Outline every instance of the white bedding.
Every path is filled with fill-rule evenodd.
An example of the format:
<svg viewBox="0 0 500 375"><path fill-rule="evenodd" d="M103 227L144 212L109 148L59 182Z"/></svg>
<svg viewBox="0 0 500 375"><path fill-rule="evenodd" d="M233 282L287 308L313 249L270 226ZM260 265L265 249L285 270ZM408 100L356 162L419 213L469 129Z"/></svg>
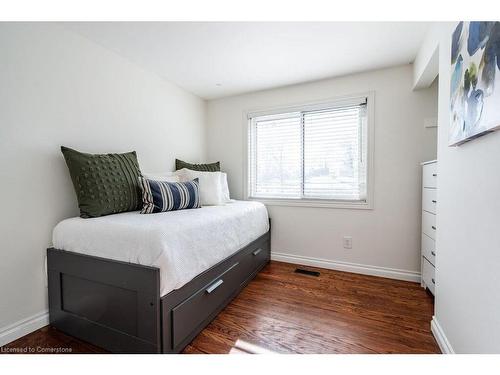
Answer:
<svg viewBox="0 0 500 375"><path fill-rule="evenodd" d="M208 206L197 209L192 209L153 214L141 214L137 211L111 215L92 219L72 218L64 220L57 225L53 232L53 244L54 248L95 256L156 267L160 268L160 290L162 296L181 287L198 275L248 244L268 231L269 227L267 210L263 204L257 202L241 201L233 201L221 206Z"/></svg>

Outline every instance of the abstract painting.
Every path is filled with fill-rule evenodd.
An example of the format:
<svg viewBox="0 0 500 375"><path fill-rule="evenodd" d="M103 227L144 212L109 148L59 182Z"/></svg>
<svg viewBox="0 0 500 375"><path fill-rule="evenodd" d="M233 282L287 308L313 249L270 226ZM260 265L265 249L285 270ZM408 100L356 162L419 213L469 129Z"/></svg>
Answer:
<svg viewBox="0 0 500 375"><path fill-rule="evenodd" d="M449 138L449 146L455 146L500 128L500 22L460 22L452 34L451 59L451 95L450 99L451 111L451 122Z"/></svg>

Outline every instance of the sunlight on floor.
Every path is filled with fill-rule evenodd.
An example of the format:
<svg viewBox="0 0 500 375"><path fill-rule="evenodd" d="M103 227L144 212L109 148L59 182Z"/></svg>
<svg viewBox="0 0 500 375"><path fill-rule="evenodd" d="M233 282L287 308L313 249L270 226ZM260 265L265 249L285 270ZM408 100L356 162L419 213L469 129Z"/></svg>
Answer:
<svg viewBox="0 0 500 375"><path fill-rule="evenodd" d="M229 354L276 354L276 352L274 352L265 348L247 342L240 339L238 339L230 351Z"/></svg>

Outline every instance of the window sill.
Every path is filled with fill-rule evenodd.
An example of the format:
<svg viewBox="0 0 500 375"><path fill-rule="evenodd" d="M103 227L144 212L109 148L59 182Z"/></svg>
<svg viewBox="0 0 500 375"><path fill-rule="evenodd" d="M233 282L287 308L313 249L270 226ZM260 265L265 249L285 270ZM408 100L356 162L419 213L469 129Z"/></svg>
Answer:
<svg viewBox="0 0 500 375"><path fill-rule="evenodd" d="M373 205L368 202L362 202L327 200L293 199L259 198L247 197L248 200L261 202L267 206L279 206L300 207L319 208L342 209L354 209L373 210Z"/></svg>

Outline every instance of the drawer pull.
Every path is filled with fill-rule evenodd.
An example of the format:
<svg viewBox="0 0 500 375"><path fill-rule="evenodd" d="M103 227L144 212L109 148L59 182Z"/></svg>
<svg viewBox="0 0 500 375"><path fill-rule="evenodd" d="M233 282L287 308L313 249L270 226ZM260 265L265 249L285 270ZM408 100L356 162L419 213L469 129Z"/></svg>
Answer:
<svg viewBox="0 0 500 375"><path fill-rule="evenodd" d="M221 285L223 284L223 280L221 279L220 279L211 285L206 289L206 293L210 294L211 293Z"/></svg>
<svg viewBox="0 0 500 375"><path fill-rule="evenodd" d="M436 230L436 227L435 226L431 226L432 229L435 230Z"/></svg>
<svg viewBox="0 0 500 375"><path fill-rule="evenodd" d="M437 174L435 173L431 175L434 177L437 177Z"/></svg>
<svg viewBox="0 0 500 375"><path fill-rule="evenodd" d="M434 285L435 285L435 280L433 277L431 280Z"/></svg>
<svg viewBox="0 0 500 375"><path fill-rule="evenodd" d="M255 256L257 256L262 250L260 247L259 249L255 250L252 254Z"/></svg>
<svg viewBox="0 0 500 375"><path fill-rule="evenodd" d="M432 203L437 203L437 201L436 200L432 200Z"/></svg>
<svg viewBox="0 0 500 375"><path fill-rule="evenodd" d="M436 255L435 251L431 251L431 255L434 256Z"/></svg>

